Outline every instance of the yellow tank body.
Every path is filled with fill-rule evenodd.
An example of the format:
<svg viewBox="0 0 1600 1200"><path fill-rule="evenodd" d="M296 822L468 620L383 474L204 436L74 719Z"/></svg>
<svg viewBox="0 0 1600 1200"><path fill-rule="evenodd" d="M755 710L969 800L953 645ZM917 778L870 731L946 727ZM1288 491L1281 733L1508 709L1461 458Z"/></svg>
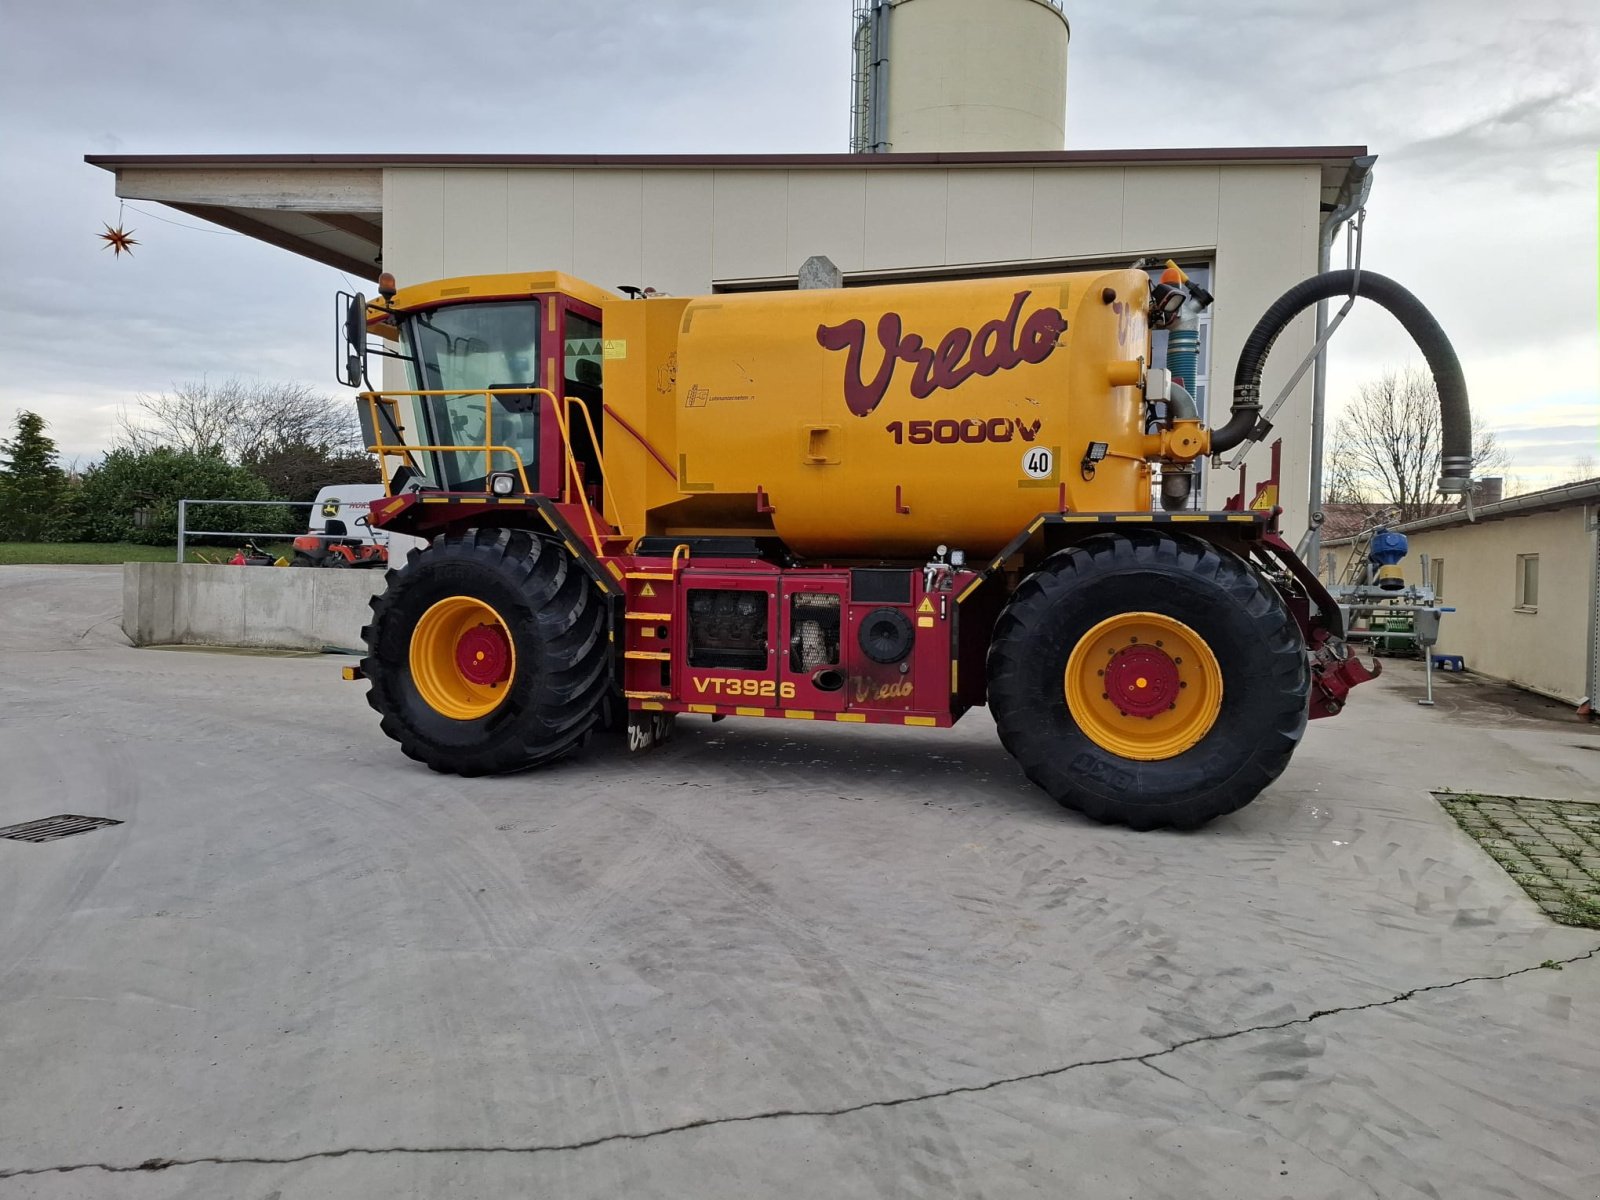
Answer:
<svg viewBox="0 0 1600 1200"><path fill-rule="evenodd" d="M976 555L992 555L1042 512L1136 512L1151 508L1138 360L1148 360L1147 276L1134 269L949 282L607 303L606 402L633 423L676 471L675 483L635 446L608 437L606 469L623 493L624 525L654 533L776 532L794 551L809 557L860 558L925 555L940 542ZM1084 465L1091 443L1105 443L1101 462Z"/></svg>

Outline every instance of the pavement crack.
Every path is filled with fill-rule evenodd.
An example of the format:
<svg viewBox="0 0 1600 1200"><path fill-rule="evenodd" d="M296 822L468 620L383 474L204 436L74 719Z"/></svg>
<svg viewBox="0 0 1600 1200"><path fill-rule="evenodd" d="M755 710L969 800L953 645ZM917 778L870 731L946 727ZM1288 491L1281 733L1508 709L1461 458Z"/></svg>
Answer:
<svg viewBox="0 0 1600 1200"><path fill-rule="evenodd" d="M1325 1018L1403 1004L1422 994L1453 989L1467 984L1498 981L1594 959L1600 952L1600 944L1586 952L1496 974L1474 975L1446 982L1419 986L1380 1000L1314 1011L1306 1016L1184 1039L1158 1050L1075 1061L1036 1071L1000 1077L982 1083L966 1084L832 1108L774 1109L723 1117L708 1117L637 1132L618 1132L569 1142L425 1146L349 1147L278 1156L201 1156L186 1158L153 1157L134 1164L87 1162L41 1167L0 1169L0 1179L91 1170L113 1173L153 1172L194 1165L291 1165L311 1161L356 1156L413 1155L508 1154L529 1155L578 1151L615 1143L640 1142L706 1128L793 1118L826 1119L935 1101L956 1096L977 1094L1008 1086L1052 1078L1088 1068L1128 1064L1144 1065L1180 1083L1184 1082L1153 1066L1154 1061L1192 1047L1308 1025Z"/></svg>

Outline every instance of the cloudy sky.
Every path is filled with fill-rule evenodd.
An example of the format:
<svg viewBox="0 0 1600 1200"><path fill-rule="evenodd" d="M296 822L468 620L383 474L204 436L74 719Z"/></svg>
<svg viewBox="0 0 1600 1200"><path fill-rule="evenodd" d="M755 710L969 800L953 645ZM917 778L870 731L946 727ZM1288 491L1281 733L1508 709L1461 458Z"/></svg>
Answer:
<svg viewBox="0 0 1600 1200"><path fill-rule="evenodd" d="M109 443L119 406L202 374L305 381L331 391L331 294L346 283L337 272L149 203L123 214L141 244L132 258L114 259L94 236L119 216L111 175L82 163L84 153L403 152L839 152L847 147L849 0L389 0L377 6L328 0L219 4L212 0L0 0L0 324L0 419L25 406L45 414L66 457L89 461ZM1600 458L1596 181L1600 131L1600 9L1594 0L1172 0L1160 6L1070 1L1069 148L1367 143L1380 157L1368 224L1366 264L1406 283L1434 308L1464 359L1476 411L1500 436L1525 487L1556 481L1587 455ZM1415 356L1407 339L1379 309L1358 308L1333 344L1330 393L1335 405L1366 380Z"/></svg>

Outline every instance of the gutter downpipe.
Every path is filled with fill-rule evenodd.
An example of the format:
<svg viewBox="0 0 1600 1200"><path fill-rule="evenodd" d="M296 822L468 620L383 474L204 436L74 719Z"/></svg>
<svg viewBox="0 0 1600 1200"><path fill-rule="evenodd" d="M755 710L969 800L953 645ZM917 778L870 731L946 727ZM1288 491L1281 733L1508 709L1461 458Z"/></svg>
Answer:
<svg viewBox="0 0 1600 1200"><path fill-rule="evenodd" d="M1316 562L1320 549L1320 529L1324 516L1322 511L1326 402L1326 362L1327 348L1325 344L1314 362L1309 479L1308 529L1305 544L1307 552L1301 556L1307 561ZM1332 210L1322 222L1319 237L1318 273L1327 273L1331 268L1331 247L1339 228L1364 207L1372 187L1372 169L1378 155L1367 155L1352 159ZM1321 342L1326 332L1328 301L1318 301L1315 317L1315 340Z"/></svg>

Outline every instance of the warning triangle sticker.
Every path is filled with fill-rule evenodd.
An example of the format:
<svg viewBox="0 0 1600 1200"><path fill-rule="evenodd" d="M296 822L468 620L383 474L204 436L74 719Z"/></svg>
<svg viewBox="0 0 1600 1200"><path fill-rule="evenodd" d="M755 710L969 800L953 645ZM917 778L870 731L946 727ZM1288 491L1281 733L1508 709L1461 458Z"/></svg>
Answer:
<svg viewBox="0 0 1600 1200"><path fill-rule="evenodd" d="M917 610L918 614L930 614L934 612L934 608L931 603L931 600L925 598Z"/></svg>
<svg viewBox="0 0 1600 1200"><path fill-rule="evenodd" d="M639 595L641 598L648 597L654 597L656 593L650 583L647 582L642 585Z"/></svg>

